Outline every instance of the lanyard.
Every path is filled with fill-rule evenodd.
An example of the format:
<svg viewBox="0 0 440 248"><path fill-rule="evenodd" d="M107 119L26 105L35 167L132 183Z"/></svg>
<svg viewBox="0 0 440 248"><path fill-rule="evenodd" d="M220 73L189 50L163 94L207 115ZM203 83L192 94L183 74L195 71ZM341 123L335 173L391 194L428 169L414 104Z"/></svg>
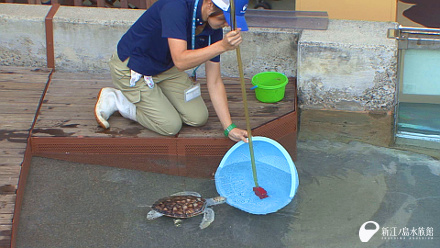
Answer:
<svg viewBox="0 0 440 248"><path fill-rule="evenodd" d="M200 0L196 0L195 3L193 14L192 23L192 48L194 51L195 47L195 39L196 23L196 19L197 9L199 1Z"/></svg>
<svg viewBox="0 0 440 248"><path fill-rule="evenodd" d="M195 40L196 22L197 9L199 1L200 0L195 0L194 11L193 10L192 26L192 30L191 37L192 35L191 42L192 50L196 49L195 48ZM196 72L200 65L193 70L192 77L196 78ZM211 45L211 35L209 35L208 41L208 45Z"/></svg>

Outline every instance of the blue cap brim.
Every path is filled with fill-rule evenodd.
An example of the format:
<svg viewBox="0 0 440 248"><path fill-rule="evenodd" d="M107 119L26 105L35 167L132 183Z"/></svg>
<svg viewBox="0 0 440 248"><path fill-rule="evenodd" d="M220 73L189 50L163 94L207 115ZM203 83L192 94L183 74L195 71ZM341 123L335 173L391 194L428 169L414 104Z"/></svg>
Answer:
<svg viewBox="0 0 440 248"><path fill-rule="evenodd" d="M245 19L244 15L242 16L240 16L236 15L236 28L241 28L241 31L248 31L248 26ZM224 15L226 20L229 25L230 26L232 27L231 19L230 17L230 13L225 11L224 10Z"/></svg>

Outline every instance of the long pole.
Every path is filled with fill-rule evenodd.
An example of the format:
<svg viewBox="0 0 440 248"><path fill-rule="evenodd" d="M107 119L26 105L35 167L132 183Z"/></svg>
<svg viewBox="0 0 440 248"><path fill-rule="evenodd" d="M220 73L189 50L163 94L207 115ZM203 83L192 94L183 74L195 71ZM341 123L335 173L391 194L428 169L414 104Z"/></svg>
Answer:
<svg viewBox="0 0 440 248"><path fill-rule="evenodd" d="M248 107L247 100L246 88L245 86L244 75L241 56L240 48L239 45L236 49L236 53L237 57L239 73L240 77L242 95L244 106L244 110L245 114L246 124L248 135L248 140L252 167L253 177L255 185L255 187L259 187L255 162L253 146L252 139L251 127L250 124ZM231 19L232 25L231 30L235 30L236 26L235 5L234 0L230 0L231 8Z"/></svg>

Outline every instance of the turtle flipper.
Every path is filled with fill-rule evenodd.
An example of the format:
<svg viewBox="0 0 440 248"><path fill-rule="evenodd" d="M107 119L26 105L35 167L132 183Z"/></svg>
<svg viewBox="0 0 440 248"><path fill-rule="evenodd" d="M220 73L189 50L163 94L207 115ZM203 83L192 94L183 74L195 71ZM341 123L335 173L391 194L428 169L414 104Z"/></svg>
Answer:
<svg viewBox="0 0 440 248"><path fill-rule="evenodd" d="M197 197L201 197L201 195L199 193L190 191L183 191L185 192L180 192L170 195L173 196L180 196L191 195Z"/></svg>
<svg viewBox="0 0 440 248"><path fill-rule="evenodd" d="M162 216L163 216L163 214L158 212L154 210L152 210L148 212L147 217L148 220L153 220Z"/></svg>
<svg viewBox="0 0 440 248"><path fill-rule="evenodd" d="M210 208L206 208L204 212L204 215L201 223L200 224L200 229L203 229L207 227L214 221L215 215L214 210Z"/></svg>

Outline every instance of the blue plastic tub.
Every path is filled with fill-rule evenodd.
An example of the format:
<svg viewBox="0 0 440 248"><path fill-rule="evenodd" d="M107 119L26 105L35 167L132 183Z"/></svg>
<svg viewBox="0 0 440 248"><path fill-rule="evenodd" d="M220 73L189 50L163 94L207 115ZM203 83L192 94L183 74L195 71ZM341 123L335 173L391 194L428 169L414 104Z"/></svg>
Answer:
<svg viewBox="0 0 440 248"><path fill-rule="evenodd" d="M224 156L215 174L216 187L219 194L227 198L227 203L232 206L253 214L266 214L275 212L289 204L294 197L296 193L299 182L297 171L295 166L289 154L280 144L273 140L265 137L252 137L259 186L265 189L270 197L262 199L255 195L253 188L255 186L253 178L252 167L250 160L249 145L241 141L234 145Z"/></svg>

